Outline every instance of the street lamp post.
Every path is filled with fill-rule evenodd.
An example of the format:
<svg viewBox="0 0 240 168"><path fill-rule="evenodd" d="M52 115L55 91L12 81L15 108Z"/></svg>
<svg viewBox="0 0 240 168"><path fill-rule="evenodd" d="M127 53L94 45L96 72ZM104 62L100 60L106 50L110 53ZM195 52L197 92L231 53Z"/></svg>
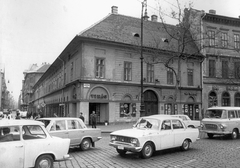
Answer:
<svg viewBox="0 0 240 168"><path fill-rule="evenodd" d="M140 96L141 100L140 98L141 103L140 108L140 116L142 116L145 111L143 99L143 58L144 60L143 55L143 18L146 17L147 17L147 12L145 12L145 16L143 16L143 12L145 4L147 3L146 0L144 0L142 3L141 19L141 54L140 58L141 62L141 98Z"/></svg>

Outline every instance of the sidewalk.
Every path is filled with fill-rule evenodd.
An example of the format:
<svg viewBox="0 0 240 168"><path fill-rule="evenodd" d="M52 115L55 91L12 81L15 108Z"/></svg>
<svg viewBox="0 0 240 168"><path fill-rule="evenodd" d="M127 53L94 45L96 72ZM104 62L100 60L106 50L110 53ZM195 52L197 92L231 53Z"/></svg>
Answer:
<svg viewBox="0 0 240 168"><path fill-rule="evenodd" d="M132 128L133 126L136 122L124 122L120 123L114 123L107 125L97 125L97 128L100 128L102 133L110 133L117 130Z"/></svg>

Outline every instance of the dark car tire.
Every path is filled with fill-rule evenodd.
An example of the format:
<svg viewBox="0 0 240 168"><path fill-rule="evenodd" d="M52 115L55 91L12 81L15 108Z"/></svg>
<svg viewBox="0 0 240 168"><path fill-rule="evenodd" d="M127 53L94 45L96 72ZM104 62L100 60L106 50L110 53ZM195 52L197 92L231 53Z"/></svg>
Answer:
<svg viewBox="0 0 240 168"><path fill-rule="evenodd" d="M85 151L90 149L91 145L91 140L88 138L84 138L86 139L83 139L80 145L81 150Z"/></svg>
<svg viewBox="0 0 240 168"><path fill-rule="evenodd" d="M38 158L35 163L35 168L53 168L53 158L49 155L43 155L39 157Z"/></svg>
<svg viewBox="0 0 240 168"><path fill-rule="evenodd" d="M209 133L207 133L207 137L208 135L209 139L212 139L214 135L215 134Z"/></svg>
<svg viewBox="0 0 240 168"><path fill-rule="evenodd" d="M183 151L187 151L190 147L190 141L187 139L185 139L182 144L181 149Z"/></svg>
<svg viewBox="0 0 240 168"><path fill-rule="evenodd" d="M154 149L152 143L148 142L143 146L141 153L141 157L145 159L150 158L152 155L154 151Z"/></svg>
<svg viewBox="0 0 240 168"><path fill-rule="evenodd" d="M119 149L116 149L120 156L125 156L127 151Z"/></svg>
<svg viewBox="0 0 240 168"><path fill-rule="evenodd" d="M238 133L237 129L234 129L231 134L231 138L233 139L237 139L238 137Z"/></svg>

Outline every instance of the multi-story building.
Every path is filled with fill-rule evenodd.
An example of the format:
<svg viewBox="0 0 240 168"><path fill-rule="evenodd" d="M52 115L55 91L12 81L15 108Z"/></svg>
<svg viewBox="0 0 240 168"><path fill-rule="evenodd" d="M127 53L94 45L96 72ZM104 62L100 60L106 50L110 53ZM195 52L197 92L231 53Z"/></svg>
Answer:
<svg viewBox="0 0 240 168"><path fill-rule="evenodd" d="M166 67L163 63L146 62L155 58L159 59L164 58L170 60L174 54L179 53L176 49L177 42L173 40L164 28L166 26L174 30L177 26L169 25L164 25L158 21L154 14L151 20L142 21L142 19L126 16L118 14L117 7L112 7L112 13L86 30L75 36L33 87L33 94L31 97L31 103L37 108L38 106L45 116L53 116L54 112L59 116L69 116L78 117L80 112L83 112L87 124L90 120L90 115L94 110L98 116L98 122L119 122L131 119L136 121L141 115L164 114L186 114L195 119L200 119L199 109L201 109L202 92L201 91L201 68L200 57L190 57L194 54L186 52L183 54L190 55L186 59L179 61L179 59L171 59L170 63L172 68L180 73L181 80L176 80L172 69ZM143 90L143 96L144 110L140 115L141 92L141 87ZM196 53L195 45L190 45L185 47L188 52L192 50ZM157 57L152 57L151 53L158 53ZM176 100L174 97L177 89L178 94ZM140 58L144 58L142 67ZM178 87L175 87L177 81L179 82ZM141 40L141 32L144 32ZM143 70L143 78L140 70ZM142 86L140 81L144 81Z"/></svg>
<svg viewBox="0 0 240 168"><path fill-rule="evenodd" d="M22 87L20 99L21 99L20 104L20 110L25 111L33 112L34 109L36 109L32 107L30 103L30 97L33 91L33 87L35 84L45 72L50 66L50 64L44 63L40 66L40 67L36 64L31 65L29 69L23 72L24 76L24 80L22 82Z"/></svg>
<svg viewBox="0 0 240 168"><path fill-rule="evenodd" d="M192 30L195 31L197 26L199 27L201 32L198 37L199 41L201 41L200 47L203 55L205 55L205 59L203 63L203 108L205 111L208 107L215 106L240 106L240 87L239 89L240 80L240 19L226 16L217 15L215 10L209 10L209 14L203 11L192 9L188 11L190 11L192 20L196 23Z"/></svg>

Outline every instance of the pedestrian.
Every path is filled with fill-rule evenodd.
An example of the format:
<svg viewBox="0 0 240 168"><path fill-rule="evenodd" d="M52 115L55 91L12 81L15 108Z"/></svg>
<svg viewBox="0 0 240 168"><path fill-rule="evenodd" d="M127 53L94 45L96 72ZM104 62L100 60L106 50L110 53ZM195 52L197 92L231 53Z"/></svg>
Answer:
<svg viewBox="0 0 240 168"><path fill-rule="evenodd" d="M21 119L20 114L18 111L15 118L17 121L17 119Z"/></svg>
<svg viewBox="0 0 240 168"><path fill-rule="evenodd" d="M96 123L97 117L95 113L95 111L93 111L90 117L91 119L92 128L96 128Z"/></svg>
<svg viewBox="0 0 240 168"><path fill-rule="evenodd" d="M79 118L82 119L83 123L85 119L82 112L80 112L80 114Z"/></svg>

